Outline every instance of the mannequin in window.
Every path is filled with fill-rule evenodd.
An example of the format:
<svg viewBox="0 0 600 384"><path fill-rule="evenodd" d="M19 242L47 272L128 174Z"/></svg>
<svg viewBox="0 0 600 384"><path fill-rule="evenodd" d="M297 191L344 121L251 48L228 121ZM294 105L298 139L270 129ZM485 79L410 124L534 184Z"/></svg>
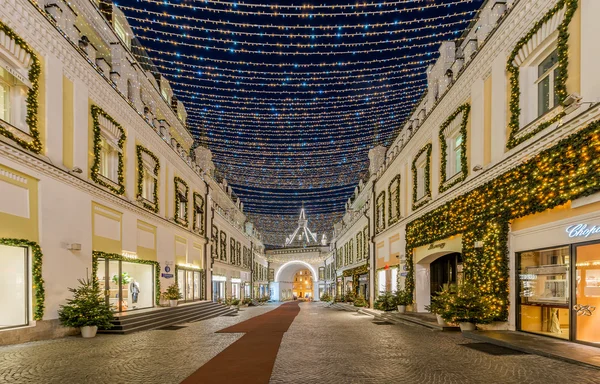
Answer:
<svg viewBox="0 0 600 384"><path fill-rule="evenodd" d="M131 293L132 301L132 302L134 305L133 307L135 308L138 300L138 296L140 291L139 284L134 278L131 283L129 288Z"/></svg>

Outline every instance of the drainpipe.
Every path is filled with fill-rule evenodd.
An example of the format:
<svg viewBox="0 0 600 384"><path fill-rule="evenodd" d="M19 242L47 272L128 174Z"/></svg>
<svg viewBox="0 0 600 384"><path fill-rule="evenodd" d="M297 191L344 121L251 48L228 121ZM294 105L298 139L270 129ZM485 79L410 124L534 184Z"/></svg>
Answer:
<svg viewBox="0 0 600 384"><path fill-rule="evenodd" d="M209 238L207 235L209 232L208 211L209 185L203 177L204 182L206 191L205 196L205 207L204 211L205 217L204 216L205 226L204 237L205 241L203 266L208 266L208 258L206 257L211 257L211 270L212 268L212 245L209 246ZM208 271L206 267L205 268L204 278L205 282L205 295L204 300L208 299L209 288L208 275ZM212 219L210 223L212 225ZM211 274L211 280L212 278L212 272ZM208 253L210 250L210 254ZM212 296L212 290L211 293Z"/></svg>
<svg viewBox="0 0 600 384"><path fill-rule="evenodd" d="M254 299L254 271L254 250L253 243L251 240L250 247L251 256L250 259L250 299Z"/></svg>
<svg viewBox="0 0 600 384"><path fill-rule="evenodd" d="M369 217L367 217L368 220L369 230L371 258L370 263L369 277L370 281L369 286L370 291L369 307L373 308L375 292L375 288L374 284L375 280L375 268L376 264L375 245L375 222L371 230L371 221ZM376 182L375 177L372 183L371 198L371 214L374 219L375 217L375 213L376 207L375 200L375 186Z"/></svg>

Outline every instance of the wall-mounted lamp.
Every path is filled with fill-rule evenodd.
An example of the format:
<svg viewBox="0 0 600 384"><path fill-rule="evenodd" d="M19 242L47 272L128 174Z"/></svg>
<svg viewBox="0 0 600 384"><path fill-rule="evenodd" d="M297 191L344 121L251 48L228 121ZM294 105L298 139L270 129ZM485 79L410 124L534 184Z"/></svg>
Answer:
<svg viewBox="0 0 600 384"><path fill-rule="evenodd" d="M478 249L483 248L484 244L484 242L482 241L475 241L474 244L474 248Z"/></svg>
<svg viewBox="0 0 600 384"><path fill-rule="evenodd" d="M484 168L480 165L478 164L474 166L472 170L475 172L481 171Z"/></svg>
<svg viewBox="0 0 600 384"><path fill-rule="evenodd" d="M68 172L76 174L81 174L83 172L81 168L77 167L75 167Z"/></svg>

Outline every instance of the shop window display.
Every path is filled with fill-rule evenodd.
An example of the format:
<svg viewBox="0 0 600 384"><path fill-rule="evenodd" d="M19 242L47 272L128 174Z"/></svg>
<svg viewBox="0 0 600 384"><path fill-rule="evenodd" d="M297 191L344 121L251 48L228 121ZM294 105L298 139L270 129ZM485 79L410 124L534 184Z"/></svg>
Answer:
<svg viewBox="0 0 600 384"><path fill-rule="evenodd" d="M577 341L600 345L600 244L587 245L577 246L575 253L575 275L576 283L575 302L574 307L576 323L576 329L575 336Z"/></svg>
<svg viewBox="0 0 600 384"><path fill-rule="evenodd" d="M564 247L519 253L519 296L520 300L519 311L520 329L524 331L538 333L560 338L569 339L570 320L569 301L569 260L570 256L569 247Z"/></svg>
<svg viewBox="0 0 600 384"><path fill-rule="evenodd" d="M108 301L116 312L122 312L130 310L146 308L152 307L154 303L154 266L150 265L131 262L112 260L98 259L99 265L97 275L98 282L101 290L105 292Z"/></svg>
<svg viewBox="0 0 600 384"><path fill-rule="evenodd" d="M28 321L29 293L28 286L28 255L27 248L0 245L0 260L2 263L2 268L0 268L0 307L7 310L0 311L0 329L27 325Z"/></svg>

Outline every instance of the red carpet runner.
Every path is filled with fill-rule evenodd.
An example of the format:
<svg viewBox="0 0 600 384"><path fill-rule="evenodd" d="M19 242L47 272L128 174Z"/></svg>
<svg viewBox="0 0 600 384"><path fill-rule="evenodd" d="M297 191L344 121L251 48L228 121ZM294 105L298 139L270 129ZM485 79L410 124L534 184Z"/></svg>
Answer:
<svg viewBox="0 0 600 384"><path fill-rule="evenodd" d="M300 310L298 302L288 302L271 311L217 332L220 333L246 333L242 337L205 364L190 376L182 382L182 384L227 383L261 384L269 382L280 344L284 334L292 323Z"/></svg>

